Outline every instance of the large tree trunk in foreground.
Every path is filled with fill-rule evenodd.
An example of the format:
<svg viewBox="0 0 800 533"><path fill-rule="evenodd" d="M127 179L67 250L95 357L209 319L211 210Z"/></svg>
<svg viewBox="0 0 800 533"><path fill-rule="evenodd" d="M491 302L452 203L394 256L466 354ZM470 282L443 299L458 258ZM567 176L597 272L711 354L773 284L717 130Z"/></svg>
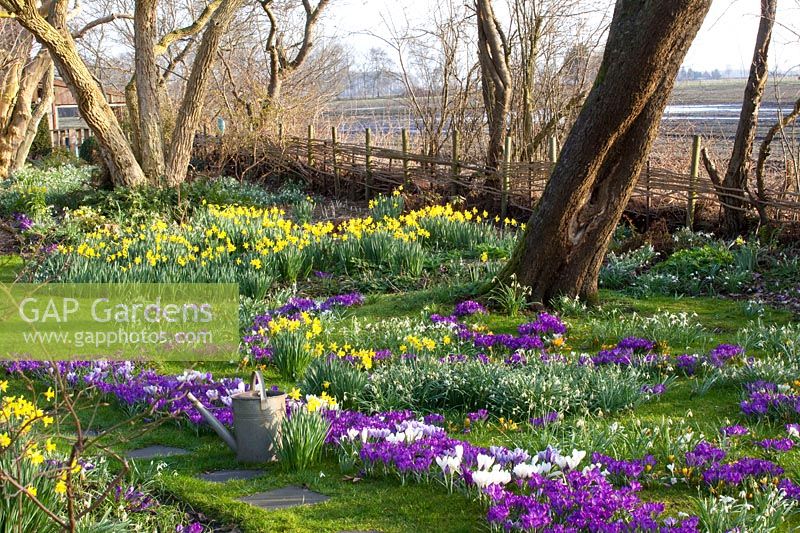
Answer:
<svg viewBox="0 0 800 533"><path fill-rule="evenodd" d="M723 225L727 233L734 235L745 233L747 229L746 209L750 203L745 199L749 191L748 183L751 165L751 160L758 122L758 113L768 77L768 54L777 8L777 0L761 0L761 16L748 80L745 90L734 145L724 179L720 178L707 152L703 153L706 167L712 180L718 188L722 211Z"/></svg>
<svg viewBox="0 0 800 533"><path fill-rule="evenodd" d="M530 286L534 299L545 304L561 295L596 299L598 274L614 230L629 199L657 132L660 120L679 68L711 4L711 0L673 0L666 2L647 0L618 0L598 77L567 139L544 192L514 253L498 279L507 283L513 274L521 284Z"/></svg>
<svg viewBox="0 0 800 533"><path fill-rule="evenodd" d="M204 95L219 44L242 0L223 0L210 21L204 33L194 61L181 106L177 118L174 133L170 144L169 155L166 172L167 182L171 185L181 184L186 177L196 130L201 118Z"/></svg>
<svg viewBox="0 0 800 533"><path fill-rule="evenodd" d="M489 141L487 149L486 162L487 167L497 169L503 157L504 141L507 130L507 120L511 102L512 82L509 65L510 52L506 38L492 8L491 0L476 0L476 10L478 25L478 50L482 79L482 91L489 132Z"/></svg>
<svg viewBox="0 0 800 533"><path fill-rule="evenodd" d="M75 42L63 24L51 25L38 11L32 0L27 0L9 5L20 24L33 34L37 40L48 50L59 71L76 99L81 116L93 131L101 148L101 152L116 185L129 186L137 186L145 183L145 177L102 90L79 55Z"/></svg>
<svg viewBox="0 0 800 533"><path fill-rule="evenodd" d="M154 183L165 173L165 165L161 125L161 116L158 89L158 72L154 50L156 39L156 14L157 0L137 0L134 17L135 71L138 127L136 128L137 154L143 171Z"/></svg>

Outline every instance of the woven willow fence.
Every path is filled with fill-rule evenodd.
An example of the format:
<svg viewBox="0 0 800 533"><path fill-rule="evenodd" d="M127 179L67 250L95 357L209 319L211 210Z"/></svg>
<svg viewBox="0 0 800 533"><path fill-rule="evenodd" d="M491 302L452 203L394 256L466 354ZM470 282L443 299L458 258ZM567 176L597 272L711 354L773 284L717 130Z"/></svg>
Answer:
<svg viewBox="0 0 800 533"><path fill-rule="evenodd" d="M284 136L279 128L278 154L272 156L273 161L302 172L317 188L326 193L357 200L368 199L402 185L420 192L466 196L477 203L497 205L503 218L511 211L530 213L544 190L554 165L554 161L520 162L512 160L512 139L506 138L504 160L499 169L492 169L459 158L457 137L453 138L451 157L433 157L410 152L407 131L402 131L400 147L394 148L374 145L370 130L365 131L363 143L343 143L338 140L337 131L333 127L328 139L315 138L313 128L309 126L307 137ZM777 221L800 220L800 193L774 189L765 189L764 202L738 190L715 186L699 167L700 141L696 136L692 149L692 166L686 174L653 167L648 163L638 178L628 209L629 213L650 217L651 212L667 208L686 213L686 224L692 225L699 205L705 212L719 210L721 197L728 201L740 200L754 212L757 203L763 205L770 218ZM549 151L553 161L556 156L556 146L551 142Z"/></svg>

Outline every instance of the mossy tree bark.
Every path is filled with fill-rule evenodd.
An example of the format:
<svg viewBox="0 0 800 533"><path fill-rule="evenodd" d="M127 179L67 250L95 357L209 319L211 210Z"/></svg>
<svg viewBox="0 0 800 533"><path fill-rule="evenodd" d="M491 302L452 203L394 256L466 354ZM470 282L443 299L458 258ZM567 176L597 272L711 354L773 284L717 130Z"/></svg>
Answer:
<svg viewBox="0 0 800 533"><path fill-rule="evenodd" d="M630 197L653 141L657 135L660 120L681 64L710 7L711 0L674 0L667 2L648 0L617 0L606 47L598 77L569 135L543 194L509 262L498 277L499 282L508 282L513 274L520 283L530 287L534 299L544 304L561 295L578 296L592 301L597 298L599 271L614 230Z"/></svg>

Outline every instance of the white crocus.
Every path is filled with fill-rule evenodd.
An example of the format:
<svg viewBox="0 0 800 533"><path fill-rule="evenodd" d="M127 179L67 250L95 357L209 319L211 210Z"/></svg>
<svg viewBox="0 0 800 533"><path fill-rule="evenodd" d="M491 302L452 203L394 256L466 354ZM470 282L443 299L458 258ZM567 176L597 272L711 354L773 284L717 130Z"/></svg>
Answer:
<svg viewBox="0 0 800 533"><path fill-rule="evenodd" d="M495 459L491 456L483 454L477 454L477 462L478 470L488 470L494 463Z"/></svg>
<svg viewBox="0 0 800 533"><path fill-rule="evenodd" d="M511 472L502 470L500 464L495 464L491 470L474 471L472 475L473 481L478 488L482 489L492 485L505 485L511 481Z"/></svg>
<svg viewBox="0 0 800 533"><path fill-rule="evenodd" d="M567 466L571 469L575 469L587 455L587 451L581 451L573 449L571 456L567 458Z"/></svg>
<svg viewBox="0 0 800 533"><path fill-rule="evenodd" d="M513 472L516 477L522 479L527 479L531 477L534 473L538 473L537 470L538 468L536 464L520 463L513 468Z"/></svg>

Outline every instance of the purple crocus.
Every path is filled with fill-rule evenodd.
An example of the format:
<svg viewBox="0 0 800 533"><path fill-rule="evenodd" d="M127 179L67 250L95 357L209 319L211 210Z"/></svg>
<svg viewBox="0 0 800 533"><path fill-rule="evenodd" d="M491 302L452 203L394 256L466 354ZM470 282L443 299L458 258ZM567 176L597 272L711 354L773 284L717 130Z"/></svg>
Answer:
<svg viewBox="0 0 800 533"><path fill-rule="evenodd" d="M16 212L12 216L17 226L20 231L27 231L34 227L34 222L28 215L24 213Z"/></svg>
<svg viewBox="0 0 800 533"><path fill-rule="evenodd" d="M486 308L478 302L471 300L467 300L459 303L455 306L453 314L457 317L462 317L469 316L475 314L486 314Z"/></svg>

